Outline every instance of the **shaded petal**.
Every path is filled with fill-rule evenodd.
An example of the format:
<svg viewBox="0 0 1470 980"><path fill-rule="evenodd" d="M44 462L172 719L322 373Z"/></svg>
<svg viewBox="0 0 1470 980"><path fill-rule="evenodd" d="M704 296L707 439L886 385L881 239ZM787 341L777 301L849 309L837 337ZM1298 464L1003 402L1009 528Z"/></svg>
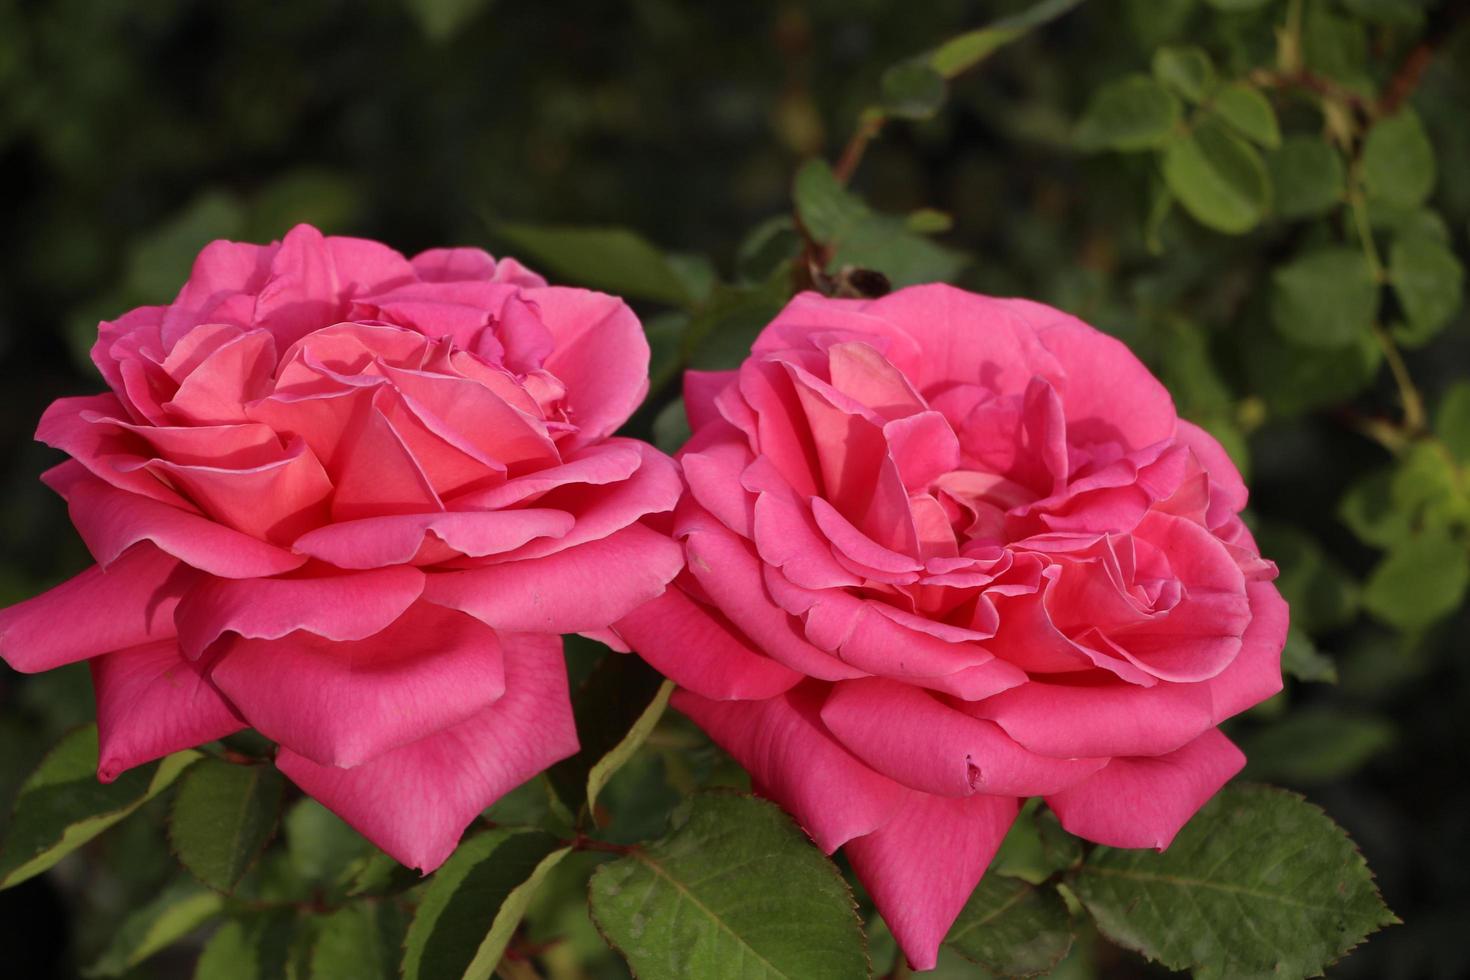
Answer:
<svg viewBox="0 0 1470 980"><path fill-rule="evenodd" d="M889 821L872 833L849 842L843 849L914 970L928 970L935 966L939 946L984 873L1019 810L1017 798L981 795L958 799L917 794Z"/></svg>
<svg viewBox="0 0 1470 980"><path fill-rule="evenodd" d="M1132 848L1151 847L1163 851L1193 814L1245 765L1245 757L1220 731L1212 729L1172 752L1155 757L1116 758L1100 771L1069 788L1045 798L1068 832L1105 845Z"/></svg>
<svg viewBox="0 0 1470 980"><path fill-rule="evenodd" d="M683 689L676 691L670 703L689 717L746 769L764 794L789 811L826 854L884 824L914 796L910 791L867 767L834 741L820 722L819 711L825 686L811 681L780 696L758 701L714 701Z"/></svg>
<svg viewBox="0 0 1470 980"><path fill-rule="evenodd" d="M602 629L662 592L683 565L682 549L669 538L636 523L607 537L543 557L430 576L424 595L431 602L461 610L498 629L566 633Z"/></svg>
<svg viewBox="0 0 1470 980"><path fill-rule="evenodd" d="M660 673L707 698L720 700L768 698L790 689L803 679L802 675L759 653L716 611L701 606L675 586L617 621L614 628L627 644Z"/></svg>
<svg viewBox="0 0 1470 980"><path fill-rule="evenodd" d="M425 576L416 568L400 566L359 573L310 578L232 579L204 578L180 600L175 616L181 650L188 659L196 659L226 631L251 639L278 639L300 629L334 641L362 640L388 627L412 605L422 592Z"/></svg>
<svg viewBox="0 0 1470 980"><path fill-rule="evenodd" d="M95 696L99 741L98 779L106 784L128 769L179 751L224 737L244 728L245 724L207 677L207 665L184 659L176 642L169 640L111 652L90 661Z"/></svg>
<svg viewBox="0 0 1470 980"><path fill-rule="evenodd" d="M505 690L501 648L496 633L470 617L420 602L386 629L365 639L339 642L301 631L276 640L240 639L227 649L211 672L215 684L257 731L320 764L350 767L463 722L498 699Z"/></svg>
<svg viewBox="0 0 1470 980"><path fill-rule="evenodd" d="M0 611L0 655L13 669L27 673L39 672L119 649L174 637L174 611L193 574L178 561L148 544L127 551L107 568L96 565L48 591Z"/></svg>
<svg viewBox="0 0 1470 980"><path fill-rule="evenodd" d="M1241 639L1241 648L1233 663L1208 682L1213 701L1213 718L1216 723L1241 712L1280 692L1283 686L1280 662L1289 624L1289 609L1276 587L1271 582L1249 582L1245 588L1250 601L1252 619Z"/></svg>
<svg viewBox="0 0 1470 980"><path fill-rule="evenodd" d="M1054 792L1083 779L1109 762L1106 758L1057 759L1026 751L998 726L957 711L921 689L885 679L874 678L836 683L820 714L828 729L848 750L878 771L918 791L952 798L981 794L1024 797Z"/></svg>
<svg viewBox="0 0 1470 980"><path fill-rule="evenodd" d="M202 517L145 497L118 490L89 475L77 464L63 464L44 475L47 483L68 501L71 519L95 559L105 567L134 544L147 540L190 566L221 577L247 578L280 574L299 568L308 559Z"/></svg>
<svg viewBox="0 0 1470 980"><path fill-rule="evenodd" d="M506 692L498 701L460 723L349 769L319 765L287 748L278 753L277 765L290 779L398 861L427 872L434 870L452 853L464 829L495 800L554 763L577 752L578 745L570 704L560 637L501 634L503 658Z"/></svg>

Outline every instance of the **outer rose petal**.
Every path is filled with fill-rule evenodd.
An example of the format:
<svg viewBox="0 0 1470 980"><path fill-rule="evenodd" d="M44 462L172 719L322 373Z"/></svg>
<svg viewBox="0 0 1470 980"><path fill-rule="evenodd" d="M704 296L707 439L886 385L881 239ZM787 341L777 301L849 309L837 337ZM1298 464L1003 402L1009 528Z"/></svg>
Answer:
<svg viewBox="0 0 1470 980"><path fill-rule="evenodd" d="M303 534L291 547L296 551L347 569L370 569L412 563L425 547L439 541L455 554L478 557L509 552L537 538L559 538L573 529L576 518L562 510L543 508L526 508L509 510L390 515L332 523ZM430 552L430 561L442 560L436 552Z"/></svg>
<svg viewBox="0 0 1470 980"><path fill-rule="evenodd" d="M183 659L174 641L163 641L109 653L90 661L96 698L99 745L98 778L105 783L113 780L124 771L171 753L230 735L246 726L224 698L205 677L206 665Z"/></svg>
<svg viewBox="0 0 1470 980"><path fill-rule="evenodd" d="M716 700L769 698L783 693L798 684L804 677L751 648L737 631L714 612L703 608L678 588L671 588L615 623L617 634L648 663L686 689Z"/></svg>
<svg viewBox="0 0 1470 980"><path fill-rule="evenodd" d="M325 765L352 766L465 721L503 696L506 684L498 636L473 618L421 602L387 629L363 640L336 643L301 631L278 640L240 640L223 653L210 676L255 729L299 754Z"/></svg>
<svg viewBox="0 0 1470 980"><path fill-rule="evenodd" d="M46 481L68 501L71 520L99 565L108 566L130 547L142 541L150 541L161 550L202 571L225 578L251 578L281 574L298 568L307 561L305 555L297 555L199 516L144 497L115 489L84 472L79 464L65 463L47 473Z"/></svg>
<svg viewBox="0 0 1470 980"><path fill-rule="evenodd" d="M499 797L578 748L559 636L499 635L505 662L506 693L497 702L460 723L347 770L319 764L283 747L276 764L292 780L401 863L429 873L445 861L470 822Z"/></svg>
<svg viewBox="0 0 1470 980"><path fill-rule="evenodd" d="M600 540L542 557L463 571L434 574L429 578L424 597L431 602L461 610L497 629L513 631L579 632L604 628L661 592L683 564L682 551L672 540L636 523Z"/></svg>
<svg viewBox="0 0 1470 980"><path fill-rule="evenodd" d="M713 701L681 689L671 698L674 706L688 716L748 770L762 792L792 814L816 843L829 854L854 838L871 833L894 817L916 795L858 761L829 736L819 718L822 685L803 685L779 697L753 702Z"/></svg>
<svg viewBox="0 0 1470 980"><path fill-rule="evenodd" d="M390 626L417 600L423 589L425 575L416 568L400 566L355 574L331 575L319 578L229 579L205 578L180 601L175 617L183 654L196 660L213 642L228 631L252 639L278 639L300 629L334 641L362 640Z"/></svg>
<svg viewBox="0 0 1470 980"><path fill-rule="evenodd" d="M1246 584L1246 592L1250 601L1252 620L1242 637L1241 650L1232 664L1208 682L1213 699L1213 718L1217 723L1271 697L1283 689L1280 660L1289 624L1289 610L1276 587L1269 582L1259 581Z"/></svg>
<svg viewBox="0 0 1470 980"><path fill-rule="evenodd" d="M860 759L884 774L922 793L961 798L975 793L1006 796L1034 796L1056 791L1080 781L1108 764L1105 758L1056 759L1032 753L1018 745L995 724L956 711L921 689L886 679L874 678L837 683L822 709L821 718L833 735Z"/></svg>
<svg viewBox="0 0 1470 980"><path fill-rule="evenodd" d="M43 671L108 652L174 636L174 610L192 575L178 560L147 544L129 550L108 568L93 566L60 586L0 611L0 655L13 669L28 673Z"/></svg>
<svg viewBox="0 0 1470 980"><path fill-rule="evenodd" d="M1067 831L1108 846L1166 848L1193 814L1245 765L1245 756L1218 730L1211 729L1184 746L1168 754L1156 757L1116 758L1096 774L1067 789L1045 797Z"/></svg>
<svg viewBox="0 0 1470 980"><path fill-rule="evenodd" d="M848 842L844 850L913 968L926 971L935 967L939 945L983 875L1017 813L1019 801L1011 797L979 795L959 800L916 793L903 809L875 832Z"/></svg>

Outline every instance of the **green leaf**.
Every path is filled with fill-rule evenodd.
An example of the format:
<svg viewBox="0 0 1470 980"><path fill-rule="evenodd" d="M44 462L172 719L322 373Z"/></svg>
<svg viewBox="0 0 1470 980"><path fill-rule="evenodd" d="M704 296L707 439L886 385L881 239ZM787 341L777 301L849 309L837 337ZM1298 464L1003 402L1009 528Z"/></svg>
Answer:
<svg viewBox="0 0 1470 980"><path fill-rule="evenodd" d="M1206 0L1209 6L1219 10L1231 12L1244 12L1259 9L1274 0Z"/></svg>
<svg viewBox="0 0 1470 980"><path fill-rule="evenodd" d="M237 237L244 223L244 212L235 196L207 190L135 243L129 252L125 280L128 297L140 303L168 303L177 292L180 282L185 281L200 250L214 239Z"/></svg>
<svg viewBox="0 0 1470 980"><path fill-rule="evenodd" d="M872 212L858 197L843 187L825 160L813 159L804 164L796 173L793 183L793 197L798 216L807 233L819 242L826 243L840 239L855 225L868 217Z"/></svg>
<svg viewBox="0 0 1470 980"><path fill-rule="evenodd" d="M988 873L1017 878L1034 885L1041 884L1057 872L1069 869L1081 860L1082 854L1080 841L1062 829L1054 813L1040 805L1040 800L1034 798L1024 804L1020 813L1009 829L990 865Z"/></svg>
<svg viewBox="0 0 1470 980"><path fill-rule="evenodd" d="M778 808L768 802L728 793L705 793L691 799L686 820L667 837L597 869L589 886L592 916L604 936L642 980L760 976L842 980L869 975L862 931L847 885L830 862Z"/></svg>
<svg viewBox="0 0 1470 980"><path fill-rule="evenodd" d="M1074 940L1074 931L1066 905L1054 888L1034 886L1018 879L995 874L988 874L983 877L951 928L944 943L968 959L995 973L1009 977L1028 977L1049 973L1066 955Z"/></svg>
<svg viewBox="0 0 1470 980"><path fill-rule="evenodd" d="M1256 536L1262 552L1277 564L1280 572L1276 585L1290 606L1292 624L1312 633L1322 633L1348 624L1357 616L1360 598L1358 587L1342 566L1327 556L1313 538L1295 527L1273 524L1262 527Z"/></svg>
<svg viewBox="0 0 1470 980"><path fill-rule="evenodd" d="M628 297L644 299L681 307L689 305L693 299L685 279L665 254L634 231L625 228L500 224L495 229L497 233L559 280Z"/></svg>
<svg viewBox="0 0 1470 980"><path fill-rule="evenodd" d="M607 781L637 750L662 715L673 687L638 657L609 651L597 664L573 697L573 712L581 747L576 754L552 766L547 775L560 798L574 816L584 810L595 817L595 798Z"/></svg>
<svg viewBox="0 0 1470 980"><path fill-rule="evenodd" d="M1285 219L1298 219L1326 214L1343 201L1346 190L1346 170L1341 154L1328 142L1314 136L1290 136L1285 139L1278 150L1268 156L1267 161L1274 190L1274 203L1277 213Z"/></svg>
<svg viewBox="0 0 1470 980"><path fill-rule="evenodd" d="M122 975L160 950L180 940L220 913L225 902L220 895L184 878L171 884L151 900L128 915L114 933L107 947L96 961L83 972L89 977L116 977Z"/></svg>
<svg viewBox="0 0 1470 980"><path fill-rule="evenodd" d="M1152 70L1155 78L1166 87L1196 103L1202 102L1213 88L1216 80L1213 66L1207 53L1198 47L1167 46L1156 49L1152 61Z"/></svg>
<svg viewBox="0 0 1470 980"><path fill-rule="evenodd" d="M774 280L754 286L717 286L710 299L692 318L685 330L684 342L688 351L688 367L700 370L722 370L736 368L749 354L751 346L757 336L784 305L790 289L785 283Z"/></svg>
<svg viewBox="0 0 1470 980"><path fill-rule="evenodd" d="M103 832L167 788L200 754L192 750L176 753L158 762L130 769L108 785L97 781L98 753L96 725L88 725L63 737L21 787L0 855L0 888L8 888L49 869L70 852Z"/></svg>
<svg viewBox="0 0 1470 980"><path fill-rule="evenodd" d="M1301 45L1303 61L1309 70L1328 77L1365 94L1370 93L1372 84L1365 71L1368 50L1367 33L1361 21L1336 14L1325 0L1309 0L1302 21Z"/></svg>
<svg viewBox="0 0 1470 980"><path fill-rule="evenodd" d="M406 935L401 971L404 980L451 980L456 977L489 980L540 881L568 852L553 835L540 831L496 828L466 840L432 876Z"/></svg>
<svg viewBox="0 0 1470 980"><path fill-rule="evenodd" d="M1240 743L1248 762L1245 776L1255 779L1279 779L1298 785L1314 785L1332 781L1351 774L1396 741L1396 728L1384 718L1365 714L1344 714L1335 709L1306 708L1297 710L1252 733Z"/></svg>
<svg viewBox="0 0 1470 980"><path fill-rule="evenodd" d="M1331 658L1319 651L1307 633L1293 625L1288 631L1281 662L1283 672L1303 681L1310 682L1337 683L1338 673L1335 663Z"/></svg>
<svg viewBox="0 0 1470 980"><path fill-rule="evenodd" d="M406 6L419 22L425 34L430 40L441 42L450 39L464 26L489 5L489 0L405 0Z"/></svg>
<svg viewBox="0 0 1470 980"><path fill-rule="evenodd" d="M1463 600L1470 583L1470 559L1464 543L1439 534L1428 533L1394 542L1387 555L1374 570L1364 586L1364 605L1368 611L1381 620L1400 629L1408 631L1426 627L1454 612Z"/></svg>
<svg viewBox="0 0 1470 980"><path fill-rule="evenodd" d="M225 923L214 934L204 948L195 969L194 980L279 980L287 975L287 963L295 930L295 916L291 910L277 909L271 911L246 913Z"/></svg>
<svg viewBox="0 0 1470 980"><path fill-rule="evenodd" d="M1319 809L1295 794L1274 788L1246 785L1226 787L1185 826L1165 852L1098 847L1072 879L1070 885L1106 937L1174 970L1191 969L1199 980L1227 977L1305 977L1315 975L1375 930L1397 921L1381 900L1366 864L1350 838Z"/></svg>
<svg viewBox="0 0 1470 980"><path fill-rule="evenodd" d="M1470 381L1460 381L1451 386L1443 396L1435 416L1434 430L1454 458L1463 464L1470 463Z"/></svg>
<svg viewBox="0 0 1470 980"><path fill-rule="evenodd" d="M1413 26L1420 24L1424 17L1428 0L1342 0L1343 6L1364 19L1380 23Z"/></svg>
<svg viewBox="0 0 1470 980"><path fill-rule="evenodd" d="M369 902L359 901L343 907L316 922L316 939L311 951L309 974L315 980L335 980L340 977L355 980L396 980L401 946L406 928L404 913L393 902Z"/></svg>
<svg viewBox="0 0 1470 980"><path fill-rule="evenodd" d="M974 66L1000 47L1057 18L1079 5L1083 0L1041 0L1026 9L979 29L959 35L945 42L929 55L929 64L945 78L950 78Z"/></svg>
<svg viewBox="0 0 1470 980"><path fill-rule="evenodd" d="M179 861L201 882L223 892L231 891L265 846L274 831L284 788L284 778L272 765L238 765L208 757L191 766L180 781L170 820L170 839Z"/></svg>
<svg viewBox="0 0 1470 980"><path fill-rule="evenodd" d="M905 229L920 234L940 234L950 231L953 226L953 217L946 212L931 208L920 208L908 214L905 220Z"/></svg>
<svg viewBox="0 0 1470 980"><path fill-rule="evenodd" d="M1293 343L1312 348L1340 348L1354 343L1370 332L1377 313L1379 289L1367 260L1360 251L1346 247L1330 246L1306 253L1273 273L1272 321L1278 332Z"/></svg>
<svg viewBox="0 0 1470 980"><path fill-rule="evenodd" d="M1395 330L1395 337L1406 345L1417 347L1433 338L1460 309L1463 299L1464 268L1456 256L1444 245L1430 238L1397 238L1390 247L1389 274L1392 288L1408 320L1407 329Z"/></svg>
<svg viewBox="0 0 1470 980"><path fill-rule="evenodd" d="M294 872L307 882L319 885L335 885L341 883L349 872L356 870L364 859L377 851L374 847L336 815L309 797L304 797L293 804L286 813L283 822L287 853Z"/></svg>
<svg viewBox="0 0 1470 980"><path fill-rule="evenodd" d="M1409 107L1394 116L1379 121L1369 132L1364 142L1362 153L1362 178L1368 196L1400 207L1412 207L1423 203L1433 189L1436 177L1434 151L1418 115Z"/></svg>
<svg viewBox="0 0 1470 980"><path fill-rule="evenodd" d="M1213 112L1246 138L1266 148L1275 148L1281 146L1281 136L1276 114L1269 101L1259 90L1243 82L1236 82L1226 87L1216 94L1212 103Z"/></svg>
<svg viewBox="0 0 1470 980"><path fill-rule="evenodd" d="M653 442L660 450L671 455L675 453L688 441L692 434L683 398L678 398L660 410L653 423Z"/></svg>
<svg viewBox="0 0 1470 980"><path fill-rule="evenodd" d="M1199 222L1215 230L1231 234L1245 233L1259 223L1270 203L1270 187L1263 162L1255 149L1220 125L1207 120L1189 136L1170 143L1163 154L1163 173L1168 187L1185 209Z"/></svg>
<svg viewBox="0 0 1470 980"><path fill-rule="evenodd" d="M933 117L942 105L946 96L945 78L922 57L899 63L886 70L881 79L883 111L893 117L921 120Z"/></svg>
<svg viewBox="0 0 1470 980"><path fill-rule="evenodd" d="M1173 135L1181 119L1182 107L1178 98L1153 78L1139 74L1124 77L1105 86L1095 93L1076 128L1075 139L1078 146L1085 150L1114 149L1124 151L1146 150L1161 146Z"/></svg>
<svg viewBox="0 0 1470 980"><path fill-rule="evenodd" d="M1357 341L1343 348L1329 349L1308 349L1286 342L1274 329L1263 326L1253 333L1252 341L1256 346L1246 364L1254 389L1262 394L1273 412L1290 416L1345 400L1367 386L1379 372L1383 357L1382 347L1371 332L1364 332Z"/></svg>
<svg viewBox="0 0 1470 980"><path fill-rule="evenodd" d="M1406 507L1399 507L1393 496L1394 475L1392 470L1384 469L1360 478L1349 487L1339 503L1338 516L1363 542L1385 548L1408 535L1413 516Z"/></svg>

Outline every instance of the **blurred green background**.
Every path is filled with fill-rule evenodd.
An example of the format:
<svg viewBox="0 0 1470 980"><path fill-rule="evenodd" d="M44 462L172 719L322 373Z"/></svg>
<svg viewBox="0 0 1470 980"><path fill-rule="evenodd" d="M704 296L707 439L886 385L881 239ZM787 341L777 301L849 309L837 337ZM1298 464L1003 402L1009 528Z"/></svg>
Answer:
<svg viewBox="0 0 1470 980"><path fill-rule="evenodd" d="M1049 301L1123 338L1169 383L1184 413L1218 434L1250 475L1253 522L1294 606L1289 689L1232 727L1252 759L1247 775L1298 788L1327 809L1360 843L1402 925L1378 936L1331 972L1344 977L1470 976L1466 751L1470 743L1470 662L1464 597L1469 494L1470 325L1460 299L1470 213L1470 47L1459 3L1379 0L1092 0L949 83L945 106L925 120L891 122L868 150L850 185L887 223L839 256L902 280L942 274L973 288ZM633 428L648 437L657 410L677 396L678 363L730 364L771 302L790 287L791 232L771 218L792 214L792 176L812 156L835 162L889 66L1027 4L954 0L709 3L482 0L148 1L0 0L0 452L0 600L16 601L79 570L88 560L59 503L36 480L60 456L30 441L39 414L53 398L100 388L85 356L99 319L172 298L200 246L217 236L268 241L298 222L383 240L407 252L439 244L480 244L571 280L606 281L597 247L573 254L518 225L626 226L669 253L691 296L684 304L632 299L661 342L653 400ZM51 875L0 895L0 944L16 977L68 976L96 956L122 916L170 874L165 847L148 808ZM1224 166L1226 217L1202 224L1186 177L1170 176L1166 137L1142 135L1136 152L1117 152L1148 106L1098 106L1105 85L1151 69L1194 102L1157 52L1164 46L1199 48L1219 81L1242 79L1268 95L1286 141L1262 137L1234 173ZM91 716L85 668L30 678L0 674L0 801L6 800L55 735ZM1356 252L1367 240L1382 255L1390 287L1361 289L1297 263L1322 249ZM1371 163L1364 157L1385 94L1402 85L1431 148L1427 181L1421 145L1400 135ZM1425 404L1424 425L1406 415L1385 339ZM194 952L185 947L129 975L188 976ZM1098 976L1148 975L1140 960L1109 952L1094 965ZM922 259L888 269L889 245ZM1281 30L1295 19L1296 50L1283 53ZM1262 166L1260 200L1238 200ZM1323 336L1295 326L1327 311ZM1231 207L1253 216L1227 234Z"/></svg>

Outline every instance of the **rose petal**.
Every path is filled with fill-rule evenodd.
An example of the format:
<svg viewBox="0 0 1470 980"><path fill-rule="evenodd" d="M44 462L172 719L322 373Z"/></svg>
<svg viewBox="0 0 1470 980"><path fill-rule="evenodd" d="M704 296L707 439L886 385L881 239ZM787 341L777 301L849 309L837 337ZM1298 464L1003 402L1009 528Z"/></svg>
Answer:
<svg viewBox="0 0 1470 980"><path fill-rule="evenodd" d="M551 287L524 289L523 297L537 308L543 323L554 339L556 347L543 366L566 385L566 406L579 431L569 444L577 447L609 435L625 421L642 401L648 387L649 347L638 319L621 299L582 289Z"/></svg>
<svg viewBox="0 0 1470 980"><path fill-rule="evenodd" d="M506 692L498 701L458 724L347 770L318 764L284 747L276 759L278 767L300 787L404 865L431 872L450 855L467 825L495 800L555 762L574 754L578 748L559 637L501 634Z"/></svg>

